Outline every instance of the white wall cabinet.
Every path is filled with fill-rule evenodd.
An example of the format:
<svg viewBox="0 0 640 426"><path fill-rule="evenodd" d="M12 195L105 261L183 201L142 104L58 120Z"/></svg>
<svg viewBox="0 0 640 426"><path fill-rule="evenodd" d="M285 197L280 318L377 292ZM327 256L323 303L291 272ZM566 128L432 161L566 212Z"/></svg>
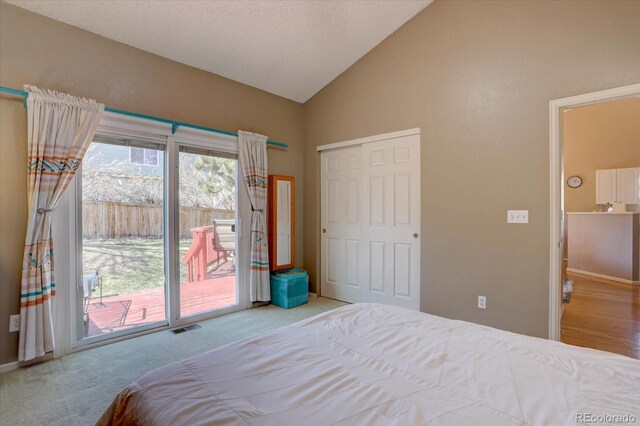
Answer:
<svg viewBox="0 0 640 426"><path fill-rule="evenodd" d="M623 204L640 204L640 167L638 168L633 168L617 169L617 202Z"/></svg>
<svg viewBox="0 0 640 426"><path fill-rule="evenodd" d="M610 169L608 170L596 170L596 204L604 204L616 202L617 196L616 186L617 176L616 169Z"/></svg>
<svg viewBox="0 0 640 426"><path fill-rule="evenodd" d="M618 203L619 204L640 204L640 167L636 168L615 169L599 170L596 171L596 204Z"/></svg>

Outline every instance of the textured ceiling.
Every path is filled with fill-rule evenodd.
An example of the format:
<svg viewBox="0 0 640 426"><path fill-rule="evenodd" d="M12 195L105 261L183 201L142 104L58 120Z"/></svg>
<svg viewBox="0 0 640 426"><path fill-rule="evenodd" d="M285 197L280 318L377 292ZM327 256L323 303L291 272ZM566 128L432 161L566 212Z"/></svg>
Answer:
<svg viewBox="0 0 640 426"><path fill-rule="evenodd" d="M432 0L396 1L159 1L63 1L29 1L7 1L28 10L164 57L220 75L299 102L304 102L429 4Z"/></svg>

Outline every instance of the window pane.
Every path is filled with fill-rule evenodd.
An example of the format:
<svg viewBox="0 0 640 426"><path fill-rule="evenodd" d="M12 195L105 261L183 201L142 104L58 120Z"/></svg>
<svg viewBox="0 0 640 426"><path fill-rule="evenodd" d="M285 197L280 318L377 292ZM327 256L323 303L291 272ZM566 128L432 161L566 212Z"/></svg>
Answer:
<svg viewBox="0 0 640 426"><path fill-rule="evenodd" d="M143 164L145 163L144 154L145 149L131 147L130 150L130 162L134 164Z"/></svg>
<svg viewBox="0 0 640 426"><path fill-rule="evenodd" d="M145 160L145 164L150 165L158 165L158 159L157 152L159 151L154 150L146 149L144 150Z"/></svg>
<svg viewBox="0 0 640 426"><path fill-rule="evenodd" d="M149 168L133 167L129 162L143 154L144 149L93 142L86 154L82 168L82 219L83 223L82 260L83 264L82 281L82 316L80 326L85 337L120 331L147 324L165 321L165 300L164 231L163 227L164 207L164 172L162 168ZM154 150L157 159L162 161L163 152Z"/></svg>
<svg viewBox="0 0 640 426"><path fill-rule="evenodd" d="M237 304L236 269L236 229L235 222L236 188L235 181L237 160L205 154L179 152L179 219L180 241L179 259L180 277L180 315L183 317Z"/></svg>

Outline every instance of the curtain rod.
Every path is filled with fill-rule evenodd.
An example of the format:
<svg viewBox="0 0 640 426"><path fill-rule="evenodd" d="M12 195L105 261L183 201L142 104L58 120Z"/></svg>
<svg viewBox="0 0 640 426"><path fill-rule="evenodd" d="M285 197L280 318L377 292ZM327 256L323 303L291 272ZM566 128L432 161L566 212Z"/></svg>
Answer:
<svg viewBox="0 0 640 426"><path fill-rule="evenodd" d="M148 115L139 113L133 112L107 107L105 107L105 111L123 115L131 116L156 121L171 124L172 128L172 135L176 132L179 127L186 127L206 131L232 136L238 136L238 134L233 132L191 124ZM3 86L0 86L0 92L6 93L23 97L23 101L26 107L26 100L28 96L28 92ZM268 140L266 144L283 148L288 148L288 144L281 142Z"/></svg>

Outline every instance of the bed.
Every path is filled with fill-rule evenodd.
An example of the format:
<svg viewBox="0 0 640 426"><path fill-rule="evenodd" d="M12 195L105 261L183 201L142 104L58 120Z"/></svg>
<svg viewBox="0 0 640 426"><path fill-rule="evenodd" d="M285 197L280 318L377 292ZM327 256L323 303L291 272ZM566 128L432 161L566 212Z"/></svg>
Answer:
<svg viewBox="0 0 640 426"><path fill-rule="evenodd" d="M152 371L122 390L99 420L99 424L188 425L223 424L258 425L511 425L516 424L561 425L600 419L610 423L625 420L640 423L640 361L622 356L525 336L467 322L452 320L390 306L373 304L355 304L333 310L281 329L230 344L214 350Z"/></svg>

